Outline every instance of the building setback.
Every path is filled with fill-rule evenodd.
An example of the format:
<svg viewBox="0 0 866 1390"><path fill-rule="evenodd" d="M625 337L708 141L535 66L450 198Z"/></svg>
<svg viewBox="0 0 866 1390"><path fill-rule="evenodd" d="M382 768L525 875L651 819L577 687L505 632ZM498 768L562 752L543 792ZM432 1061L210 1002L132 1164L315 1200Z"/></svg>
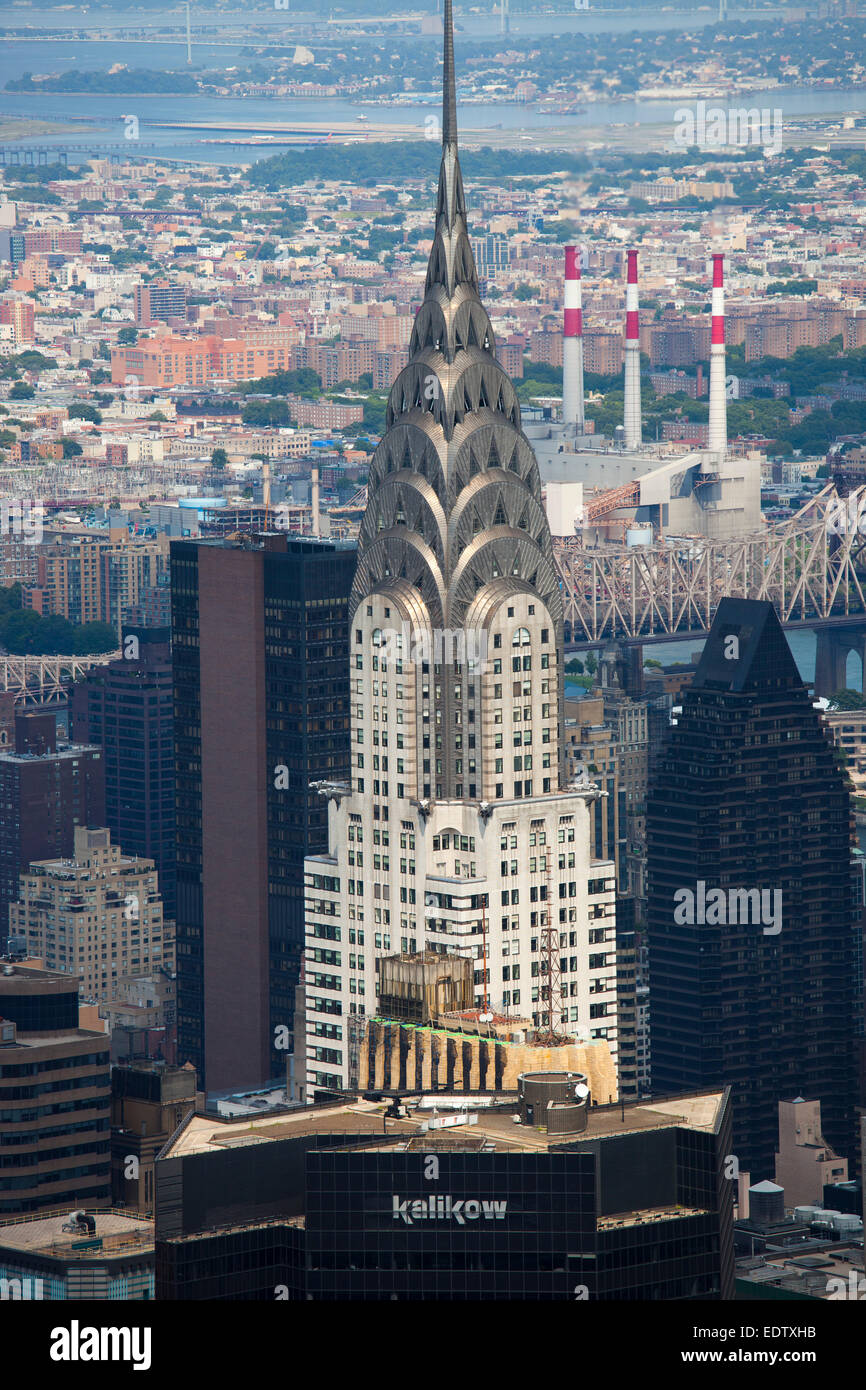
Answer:
<svg viewBox="0 0 866 1390"><path fill-rule="evenodd" d="M840 1154L849 1153L853 1139L853 940L850 859L849 795L831 743L799 675L771 603L723 599L692 684L685 693L682 711L654 770L647 806L648 906L652 1072L654 1094L727 1083L732 1087L734 1150L741 1168L759 1179L773 1174L779 1101L798 1096L820 1102L826 1139Z"/></svg>
<svg viewBox="0 0 866 1390"><path fill-rule="evenodd" d="M355 563L354 546L292 539L277 534L234 541L171 544L177 804L178 1062L192 1061L209 1092L261 1085L285 1072L286 1052L290 1049L304 933L304 855L326 844L326 805L310 787L311 781L348 775L348 599Z"/></svg>

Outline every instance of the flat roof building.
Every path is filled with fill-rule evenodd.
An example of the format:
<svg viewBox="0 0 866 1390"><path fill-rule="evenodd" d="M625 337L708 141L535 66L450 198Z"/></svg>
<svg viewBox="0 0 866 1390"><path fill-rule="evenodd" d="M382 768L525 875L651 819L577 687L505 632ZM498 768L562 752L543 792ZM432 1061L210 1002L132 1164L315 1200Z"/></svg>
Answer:
<svg viewBox="0 0 866 1390"><path fill-rule="evenodd" d="M732 1185L723 1172L730 1141L729 1092L720 1090L631 1105L592 1106L587 1093L563 1100L564 1073L520 1079L536 1088L532 1094L462 1098L469 1111L439 1114L430 1097L417 1096L396 1107L370 1101L317 1106L231 1122L199 1114L190 1117L156 1160L157 1297L161 1299L486 1300L727 1299L733 1297ZM555 1110L537 1108L545 1082L551 1083Z"/></svg>
<svg viewBox="0 0 866 1390"><path fill-rule="evenodd" d="M0 1298L54 1301L83 1300L139 1301L153 1299L154 1271L153 1222L136 1214L117 1210L73 1211L66 1209L25 1218L0 1226Z"/></svg>
<svg viewBox="0 0 866 1390"><path fill-rule="evenodd" d="M78 979L63 973L3 963L0 969L0 1218L65 1203L99 1206L110 1202L110 1092L108 1036L78 1028Z"/></svg>

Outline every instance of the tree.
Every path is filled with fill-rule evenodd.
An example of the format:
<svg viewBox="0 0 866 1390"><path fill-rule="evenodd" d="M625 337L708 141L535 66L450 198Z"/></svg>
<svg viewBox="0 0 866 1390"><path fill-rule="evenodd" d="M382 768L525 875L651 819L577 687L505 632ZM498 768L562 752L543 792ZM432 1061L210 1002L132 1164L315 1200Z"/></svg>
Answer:
<svg viewBox="0 0 866 1390"><path fill-rule="evenodd" d="M212 450L211 461L211 466L215 469L221 471L225 469L228 463L228 458L226 452L223 448L219 447Z"/></svg>
<svg viewBox="0 0 866 1390"><path fill-rule="evenodd" d="M68 407L68 416L71 418L78 418L90 421L96 424L102 423L102 415L95 407L86 402L76 402Z"/></svg>
<svg viewBox="0 0 866 1390"><path fill-rule="evenodd" d="M26 382L16 381L9 392L9 399L16 400L32 399L35 395L35 389Z"/></svg>
<svg viewBox="0 0 866 1390"><path fill-rule="evenodd" d="M836 692L829 701L830 707L837 710L860 710L866 708L866 695L849 688L845 688Z"/></svg>
<svg viewBox="0 0 866 1390"><path fill-rule="evenodd" d="M138 332L137 328L131 325L122 327L118 334L118 343L124 345L133 345L137 342Z"/></svg>
<svg viewBox="0 0 866 1390"><path fill-rule="evenodd" d="M68 438L64 438L62 444L63 458L65 459L82 455L83 451L80 445L75 441Z"/></svg>

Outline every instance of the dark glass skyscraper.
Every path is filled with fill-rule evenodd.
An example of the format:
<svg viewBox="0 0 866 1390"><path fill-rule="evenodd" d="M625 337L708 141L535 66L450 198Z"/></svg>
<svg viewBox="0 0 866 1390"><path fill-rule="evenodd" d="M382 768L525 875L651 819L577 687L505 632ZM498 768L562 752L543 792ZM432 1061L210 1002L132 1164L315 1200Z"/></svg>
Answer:
<svg viewBox="0 0 866 1390"><path fill-rule="evenodd" d="M285 1074L286 1054L290 1048L304 932L304 856L326 847L327 802L309 787L314 780L346 779L349 771L348 599L357 556L352 545L298 540L277 535L200 543L175 541L171 549L177 811L178 1061L193 1061L209 1092L259 1086Z"/></svg>
<svg viewBox="0 0 866 1390"><path fill-rule="evenodd" d="M124 627L123 631L125 658L94 667L74 689L71 703L73 735L79 742L97 744L102 748L105 771L105 822L113 837L126 853L154 859L166 917L173 920L175 913L174 840L175 836L173 718L170 628Z"/></svg>
<svg viewBox="0 0 866 1390"><path fill-rule="evenodd" d="M820 1099L826 1139L841 1152L850 1152L853 1133L853 1001L849 797L845 781L770 603L729 599L721 603L693 683L650 782L647 822L651 1042L653 1094L732 1084L734 1149L741 1167L760 1179L773 1175L780 1099Z"/></svg>
<svg viewBox="0 0 866 1390"><path fill-rule="evenodd" d="M155 1162L156 1280L158 1300L259 1300L290 1299L322 1301L486 1301L729 1300L734 1297L733 1186L724 1173L731 1142L729 1094L726 1089L678 1099L678 1104L592 1105L581 1132L550 1132L540 1112L533 1123L523 1123L517 1093L444 1133L428 1127L429 1112L410 1106L407 1118L390 1122L380 1108L332 1105L275 1117L196 1117L162 1149ZM526 1078L542 1087L561 1085L563 1074L543 1073Z"/></svg>
<svg viewBox="0 0 866 1390"><path fill-rule="evenodd" d="M72 856L76 827L100 826L105 823L105 795L102 749L89 744L58 743L56 713L46 707L16 712L11 694L0 701L0 819L0 952L6 948L10 904L18 900L21 874L36 860Z"/></svg>

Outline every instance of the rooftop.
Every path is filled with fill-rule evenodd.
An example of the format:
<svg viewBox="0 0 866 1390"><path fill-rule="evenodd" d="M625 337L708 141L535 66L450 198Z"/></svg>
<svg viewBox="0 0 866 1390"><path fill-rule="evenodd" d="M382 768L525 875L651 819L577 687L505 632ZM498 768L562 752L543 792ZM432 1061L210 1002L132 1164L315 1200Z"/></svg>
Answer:
<svg viewBox="0 0 866 1390"><path fill-rule="evenodd" d="M719 1090L652 1102L590 1107L586 1131L574 1136L554 1135L513 1122L517 1095L496 1095L494 1109L475 1108L473 1095L464 1096L467 1112L477 1115L477 1123L470 1126L452 1125L442 1137L451 1147L476 1148L481 1144L513 1150L545 1150L570 1142L584 1142L615 1135L679 1126L713 1133L720 1119L725 1092ZM319 1133L339 1133L377 1136L388 1140L420 1137L422 1121L429 1120L430 1110L414 1113L420 1097L400 1099L409 1113L404 1120L385 1117L390 1103L359 1100L343 1104L303 1107L276 1117L273 1113L257 1119L228 1120L210 1115L194 1114L161 1151L160 1158L179 1157L232 1147L293 1138ZM427 1133L423 1141L428 1147L440 1143L440 1136ZM450 1093L446 1097L450 1111L457 1096Z"/></svg>
<svg viewBox="0 0 866 1390"><path fill-rule="evenodd" d="M16 1027L16 1044L7 1045L4 1052L14 1046L36 1048L86 1042L100 1042L108 1050L110 1039L109 1034L81 1028L31 1031L21 1030Z"/></svg>
<svg viewBox="0 0 866 1390"><path fill-rule="evenodd" d="M115 1254L128 1256L133 1248L143 1251L153 1248L154 1221L135 1213L127 1213L108 1209L89 1212L95 1223L95 1232L91 1236L81 1231L64 1231L62 1226L69 1224L73 1207L45 1214L21 1217L0 1225L0 1250L12 1250L65 1258L104 1258ZM93 1244L100 1241L99 1248Z"/></svg>

